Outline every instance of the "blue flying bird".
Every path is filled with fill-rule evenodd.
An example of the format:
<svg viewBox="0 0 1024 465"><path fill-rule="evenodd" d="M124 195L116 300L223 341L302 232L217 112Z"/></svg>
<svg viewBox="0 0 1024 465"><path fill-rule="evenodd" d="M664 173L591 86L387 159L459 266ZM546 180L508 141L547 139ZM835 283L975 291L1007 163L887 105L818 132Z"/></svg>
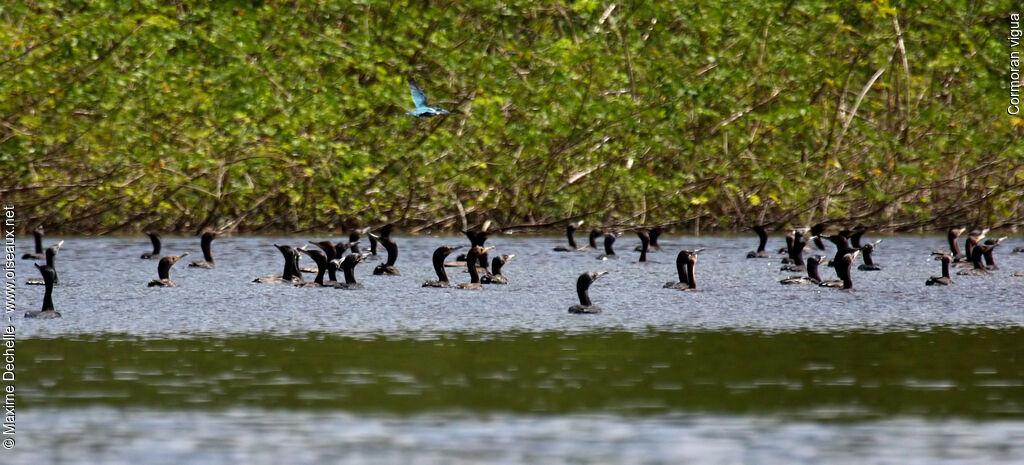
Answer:
<svg viewBox="0 0 1024 465"><path fill-rule="evenodd" d="M427 98L423 92L412 78L409 78L408 81L413 102L415 107L412 111L407 113L407 115L419 118L429 118L438 115L443 115L450 114L450 112L443 109L428 106Z"/></svg>

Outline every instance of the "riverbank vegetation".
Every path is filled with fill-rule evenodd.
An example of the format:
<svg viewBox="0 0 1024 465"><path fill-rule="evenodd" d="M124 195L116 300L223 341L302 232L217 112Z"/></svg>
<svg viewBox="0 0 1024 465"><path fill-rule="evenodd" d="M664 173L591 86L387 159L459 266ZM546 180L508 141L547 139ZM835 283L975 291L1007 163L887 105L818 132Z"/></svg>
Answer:
<svg viewBox="0 0 1024 465"><path fill-rule="evenodd" d="M1006 114L1010 2L783 1L687 2L433 2L187 2L91 0L79 1L14 1L0 8L0 187L4 203L16 203L25 230L41 223L56 231L103 234L147 229L188 232L210 227L249 232L331 230L393 221L412 231L458 227L490 220L500 227L586 218L590 224L674 223L687 228L734 230L762 221L803 225L827 219L874 224L884 230L938 229L952 224L1010 226L1024 222L1024 120ZM458 112L453 115L422 120L410 118L409 76L417 79L434 105Z"/></svg>

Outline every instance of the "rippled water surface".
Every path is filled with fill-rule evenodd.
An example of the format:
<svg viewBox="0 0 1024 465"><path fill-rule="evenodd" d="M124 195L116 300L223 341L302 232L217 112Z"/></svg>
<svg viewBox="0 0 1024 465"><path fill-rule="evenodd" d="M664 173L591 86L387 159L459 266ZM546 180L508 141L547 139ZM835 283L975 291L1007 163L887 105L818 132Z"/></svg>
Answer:
<svg viewBox="0 0 1024 465"><path fill-rule="evenodd" d="M39 321L13 316L18 335L18 444L12 454L0 454L1 463L543 463L1013 463L1024 456L1024 282L1009 273L1024 270L1024 255L1009 252L1023 241L1008 240L995 254L1001 269L986 277L954 277L954 287L934 288L922 284L940 268L928 253L946 245L939 237L886 237L874 254L883 271L854 273L855 291L781 285L778 259L745 259L754 242L749 238L665 238L649 264L636 264L635 237L618 240L619 260L597 261L596 252L554 253L562 239L492 237L495 253L517 254L504 270L511 283L477 292L420 288L433 275L428 256L437 245L464 243L465 238L399 238L401 277L370 276L373 260L356 268L365 290L348 291L250 283L253 278L281 272L282 259L272 243L302 244L299 238L223 238L214 241L217 270L194 269L181 262L171 271L178 288L147 288L156 275L156 261L136 258L149 247L146 239L67 239L57 259L61 281L53 295L63 319ZM698 293L661 289L675 278L675 251L706 246L697 266ZM570 315L576 277L583 271L610 271L590 291L601 315ZM43 288L23 284L37 273L28 260L19 260L17 293L19 310L39 308ZM164 252L200 255L195 237L164 239ZM448 269L455 282L469 280L461 270Z"/></svg>

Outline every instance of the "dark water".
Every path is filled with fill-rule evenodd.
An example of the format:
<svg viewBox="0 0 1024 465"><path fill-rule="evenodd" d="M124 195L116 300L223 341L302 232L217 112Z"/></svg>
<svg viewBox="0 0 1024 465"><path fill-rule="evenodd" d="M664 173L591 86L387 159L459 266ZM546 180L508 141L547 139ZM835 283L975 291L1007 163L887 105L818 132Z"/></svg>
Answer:
<svg viewBox="0 0 1024 465"><path fill-rule="evenodd" d="M146 239L69 239L57 259L62 281L53 297L64 318L52 321L14 320L18 330L18 442L13 463L217 463L240 460L245 463L683 463L1016 463L1024 454L1024 280L1008 275L1024 268L1024 254L1010 254L1010 240L996 257L1002 269L987 277L956 277L952 288L925 287L923 281L940 270L928 252L945 244L941 238L886 238L875 253L883 272L854 272L855 291L779 285L778 260L745 260L750 238L663 239L667 252L651 255L659 263L637 264L633 238L620 238L620 260L601 262L591 253L550 253L558 238L494 238L488 244L518 256L504 268L512 283L478 292L419 288L432 274L427 257L438 244L463 242L460 238L400 238L402 277L370 277L373 261L356 270L365 290L310 289L248 283L252 278L280 272L281 257L271 243L301 244L287 238L222 238L214 242L217 270L188 269L182 262L171 271L178 288L147 288L157 263L136 258L147 246ZM661 289L674 275L675 250L707 246L698 263L698 293ZM611 271L591 288L594 301L606 310L602 315L569 315L576 275L587 270ZM36 309L43 289L22 284L27 272L19 276L19 309ZM197 252L197 239L165 240L165 253ZM449 270L455 281L468 281L466 274ZM18 261L19 271L35 271L27 261Z"/></svg>

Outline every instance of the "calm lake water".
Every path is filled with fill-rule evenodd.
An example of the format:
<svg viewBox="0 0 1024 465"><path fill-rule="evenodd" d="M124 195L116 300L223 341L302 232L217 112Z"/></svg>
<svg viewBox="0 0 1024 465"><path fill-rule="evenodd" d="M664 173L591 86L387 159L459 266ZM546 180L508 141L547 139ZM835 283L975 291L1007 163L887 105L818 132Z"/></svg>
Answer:
<svg viewBox="0 0 1024 465"><path fill-rule="evenodd" d="M1024 240L1008 240L995 254L1001 269L986 277L954 277L954 287L925 287L923 281L941 270L928 253L946 245L942 237L886 237L874 254L883 271L854 273L855 291L779 285L778 280L796 273L780 272L778 259L745 259L757 240L750 238L665 238L649 264L636 264L635 237L619 238L619 260L597 261L597 252L554 253L562 238L491 238L496 253L517 254L504 270L511 283L477 292L420 288L433 274L428 257L439 244L463 244L464 238L399 237L401 277L371 276L372 260L356 269L365 290L348 291L250 283L253 278L281 272L282 258L273 243L302 244L303 238L224 238L214 241L217 270L202 270L179 264L170 272L178 288L146 288L156 276L156 261L137 258L149 248L146 238L67 239L57 259L61 280L53 295L62 320L33 321L18 317L17 448L0 455L5 463L506 463L1018 463L1024 455L1024 282L1008 274L1024 270L1024 254L1009 253ZM660 287L675 278L674 257L679 248L706 247L696 268L700 292L680 292ZM601 315L570 315L576 277L583 271L610 271L590 289ZM43 288L23 283L38 274L28 261L20 260L17 292L19 310L39 308ZM196 237L164 240L164 252L200 256ZM449 268L455 282L468 281L468 274ZM19 256L32 242L22 240Z"/></svg>

